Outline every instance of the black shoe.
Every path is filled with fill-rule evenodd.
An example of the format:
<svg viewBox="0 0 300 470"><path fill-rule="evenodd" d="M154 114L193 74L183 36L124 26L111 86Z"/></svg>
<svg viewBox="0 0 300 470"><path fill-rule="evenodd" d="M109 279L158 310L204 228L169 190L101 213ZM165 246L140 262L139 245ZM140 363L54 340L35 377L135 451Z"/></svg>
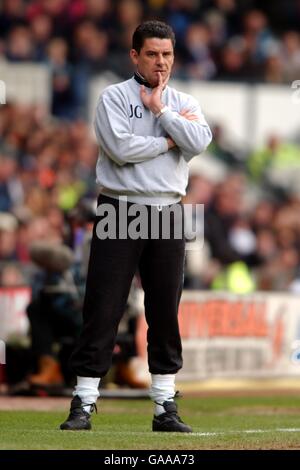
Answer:
<svg viewBox="0 0 300 470"><path fill-rule="evenodd" d="M83 409L83 406L86 406L88 404L83 404L81 398L77 395L72 399L71 404L70 413L66 421L60 425L60 430L91 430L90 414ZM96 405L94 402L91 406L91 411L92 413L95 409L97 413Z"/></svg>
<svg viewBox="0 0 300 470"><path fill-rule="evenodd" d="M183 423L177 413L177 404L173 401L165 401L162 405L166 412L158 416L154 416L152 424L152 430L162 432L184 432L188 433L192 432L192 428L189 426Z"/></svg>

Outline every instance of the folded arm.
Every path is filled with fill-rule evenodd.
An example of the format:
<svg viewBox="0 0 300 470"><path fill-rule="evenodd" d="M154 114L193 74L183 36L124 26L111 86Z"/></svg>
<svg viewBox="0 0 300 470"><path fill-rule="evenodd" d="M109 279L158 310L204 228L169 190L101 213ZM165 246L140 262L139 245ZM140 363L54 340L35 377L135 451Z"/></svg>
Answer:
<svg viewBox="0 0 300 470"><path fill-rule="evenodd" d="M186 161L188 161L194 156L199 154L205 150L211 141L212 135L209 127L200 108L196 102L192 102L188 105L187 105L189 113L185 112L180 113L174 112L169 109L162 114L159 118L161 124L167 133L181 150Z"/></svg>
<svg viewBox="0 0 300 470"><path fill-rule="evenodd" d="M212 137L211 131L197 102L190 96L186 95L184 100L185 102L179 112L174 112L167 108L161 115L161 111L164 106L162 102L162 94L164 89L167 84L169 77L163 81L161 73L159 76L159 81L157 86L151 90L151 93L148 93L143 85L140 92L143 103L151 112L157 116L162 126L168 135L180 149L186 161L188 161L193 157L205 150L211 141Z"/></svg>
<svg viewBox="0 0 300 470"><path fill-rule="evenodd" d="M130 163L139 163L156 157L162 153L167 152L170 147L174 145L171 140L164 137L142 136L138 136L130 132L130 124L124 107L120 98L107 94L101 95L96 110L94 124L96 136L99 144L113 161L120 166Z"/></svg>

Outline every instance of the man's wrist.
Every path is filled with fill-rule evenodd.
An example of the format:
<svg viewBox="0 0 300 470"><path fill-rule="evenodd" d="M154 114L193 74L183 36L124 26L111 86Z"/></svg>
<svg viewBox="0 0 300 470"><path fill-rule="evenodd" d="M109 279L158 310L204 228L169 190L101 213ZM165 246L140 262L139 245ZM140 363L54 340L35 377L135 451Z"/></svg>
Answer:
<svg viewBox="0 0 300 470"><path fill-rule="evenodd" d="M156 113L155 112L155 117L158 118L168 110L168 106L164 105L163 105L160 110Z"/></svg>

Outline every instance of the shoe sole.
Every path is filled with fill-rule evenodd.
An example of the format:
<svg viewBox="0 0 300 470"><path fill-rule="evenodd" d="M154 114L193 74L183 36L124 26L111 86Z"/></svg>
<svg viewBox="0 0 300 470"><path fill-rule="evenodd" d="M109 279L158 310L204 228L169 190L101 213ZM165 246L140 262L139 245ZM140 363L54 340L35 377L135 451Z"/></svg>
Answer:
<svg viewBox="0 0 300 470"><path fill-rule="evenodd" d="M63 427L63 425L61 425L59 429L65 431L88 431L92 429L92 426L87 427L83 428L77 428Z"/></svg>
<svg viewBox="0 0 300 470"><path fill-rule="evenodd" d="M185 430L181 430L177 429L178 430L172 429L156 429L152 428L152 431L155 432L168 432L185 433L191 433L193 432L192 429Z"/></svg>

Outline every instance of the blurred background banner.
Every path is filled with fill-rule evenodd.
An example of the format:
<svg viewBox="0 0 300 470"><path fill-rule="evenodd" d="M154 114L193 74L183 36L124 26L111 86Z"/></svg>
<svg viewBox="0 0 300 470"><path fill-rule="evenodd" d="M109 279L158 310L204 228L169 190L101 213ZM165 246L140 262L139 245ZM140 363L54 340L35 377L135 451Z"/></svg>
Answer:
<svg viewBox="0 0 300 470"><path fill-rule="evenodd" d="M178 374L178 380L189 382L216 378L227 378L231 379L248 378L253 379L287 377L299 378L300 350L300 299L296 295L258 292L250 295L235 295L224 292L220 293L185 291L182 298L179 315L180 329L183 341L184 367ZM142 316L139 322L138 333L141 357L146 357L146 352L144 348L147 326Z"/></svg>
<svg viewBox="0 0 300 470"><path fill-rule="evenodd" d="M47 111L50 112L51 100L51 76L48 68L42 65L29 63L23 64L13 64L0 61L0 74L1 80L5 83L6 101L13 102L17 102L21 104L38 105L44 106Z"/></svg>

